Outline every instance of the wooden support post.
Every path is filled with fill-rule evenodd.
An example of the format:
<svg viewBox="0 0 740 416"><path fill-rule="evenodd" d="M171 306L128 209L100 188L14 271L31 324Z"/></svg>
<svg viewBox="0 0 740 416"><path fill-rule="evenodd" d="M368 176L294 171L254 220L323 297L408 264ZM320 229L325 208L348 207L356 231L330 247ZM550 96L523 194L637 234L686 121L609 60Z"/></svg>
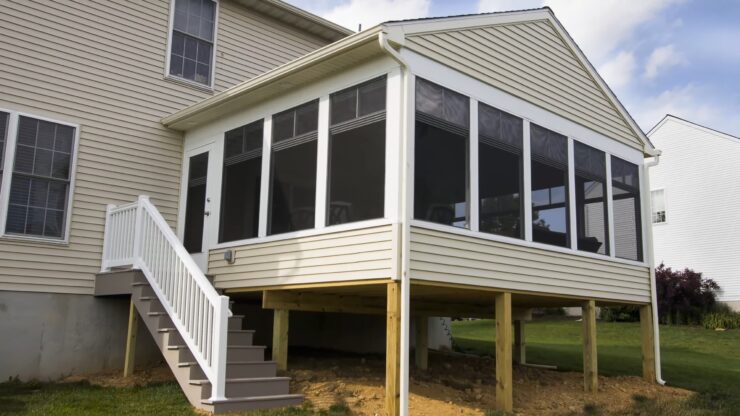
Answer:
<svg viewBox="0 0 740 416"><path fill-rule="evenodd" d="M276 362L278 370L284 371L287 370L288 352L289 313L289 310L275 309L274 312L273 337L272 354L272 360Z"/></svg>
<svg viewBox="0 0 740 416"><path fill-rule="evenodd" d="M400 282L393 282L387 284L387 306L386 359L386 375L385 396L386 412L388 416L400 416L400 411L400 329L401 324L400 320L401 304L401 286Z"/></svg>
<svg viewBox="0 0 740 416"><path fill-rule="evenodd" d="M506 292L495 294L496 345L496 351L495 355L496 363L496 409L505 412L513 412L513 406L512 363L512 322L511 293Z"/></svg>
<svg viewBox="0 0 740 416"><path fill-rule="evenodd" d="M655 361L655 352L654 327L652 307L651 305L642 305L640 309L641 341L643 378L649 382L656 382Z"/></svg>
<svg viewBox="0 0 740 416"><path fill-rule="evenodd" d="M427 370L428 366L428 322L429 318L426 316L417 316L415 323L415 363L417 368L421 370Z"/></svg>
<svg viewBox="0 0 740 416"><path fill-rule="evenodd" d="M136 342L138 327L138 314L132 297L130 304L127 338L126 341L126 345L124 369L123 377L128 377L133 374L135 365L135 354Z"/></svg>
<svg viewBox="0 0 740 416"><path fill-rule="evenodd" d="M526 364L526 357L525 330L525 322L522 320L514 320L514 355L513 360L518 364Z"/></svg>
<svg viewBox="0 0 740 416"><path fill-rule="evenodd" d="M584 388L586 392L596 393L598 390L598 372L597 357L596 334L596 308L594 300L590 300L583 303L582 308L583 365L584 379Z"/></svg>

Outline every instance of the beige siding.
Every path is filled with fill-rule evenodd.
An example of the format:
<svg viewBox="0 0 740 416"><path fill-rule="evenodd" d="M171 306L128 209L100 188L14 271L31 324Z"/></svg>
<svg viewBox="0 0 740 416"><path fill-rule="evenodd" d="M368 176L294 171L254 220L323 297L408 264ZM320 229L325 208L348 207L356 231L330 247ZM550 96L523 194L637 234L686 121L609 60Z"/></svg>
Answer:
<svg viewBox="0 0 740 416"><path fill-rule="evenodd" d="M394 249L397 240L392 225L326 234L235 247L236 262L230 265L223 260L224 249L211 251L209 262L209 273L214 275L216 288L228 288L336 281L391 278L393 273Z"/></svg>
<svg viewBox="0 0 740 416"><path fill-rule="evenodd" d="M176 222L182 152L181 133L163 128L159 119L209 96L208 92L163 79L169 15L169 1L124 1L94 0L82 2L67 0L53 2L3 1L0 19L0 107L81 125L69 246L0 240L0 290L13 290L92 294L93 278L100 265L105 204L132 201L138 194L148 194L171 224ZM229 1L221 0L218 28L215 90L220 91L322 46L324 42Z"/></svg>
<svg viewBox="0 0 740 416"><path fill-rule="evenodd" d="M523 291L635 302L650 302L649 268L539 249L496 242L487 240L413 227L411 235L411 247L410 266L412 279L417 279L477 285Z"/></svg>
<svg viewBox="0 0 740 416"><path fill-rule="evenodd" d="M525 23L510 24L414 35L407 37L407 47L480 80L602 134L641 150L641 142L629 125L567 45L548 21L533 21Z"/></svg>

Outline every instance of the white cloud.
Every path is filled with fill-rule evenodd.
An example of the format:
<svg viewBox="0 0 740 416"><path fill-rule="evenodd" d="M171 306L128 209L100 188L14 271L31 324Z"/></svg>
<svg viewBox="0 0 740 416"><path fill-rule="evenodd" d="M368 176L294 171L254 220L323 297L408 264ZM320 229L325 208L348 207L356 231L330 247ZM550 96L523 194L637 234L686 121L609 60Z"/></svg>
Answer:
<svg viewBox="0 0 740 416"><path fill-rule="evenodd" d="M629 110L643 130L647 131L660 121L668 113L698 123L720 128L727 125L731 130L737 127L728 123L728 119L733 119L722 109L705 99L707 94L701 88L694 84L688 84L665 90L656 96L641 97L629 106Z"/></svg>
<svg viewBox="0 0 740 416"><path fill-rule="evenodd" d="M362 24L362 28L366 29L389 20L396 20L426 17L429 15L429 9L431 0L350 0L333 6L327 10L318 13L325 18L353 30L357 30L359 24Z"/></svg>
<svg viewBox="0 0 740 416"><path fill-rule="evenodd" d="M479 0L477 8L479 13L495 12L500 11L506 11L526 9L541 7L542 5L542 0Z"/></svg>
<svg viewBox="0 0 740 416"><path fill-rule="evenodd" d="M606 62L600 66L598 72L607 83L613 90L618 90L628 85L632 80L637 65L635 57L632 52L621 51L612 59Z"/></svg>
<svg viewBox="0 0 740 416"><path fill-rule="evenodd" d="M646 64L644 75L646 79L653 79L662 71L664 71L674 66L685 63L686 61L682 54L675 49L674 45L667 45L654 49L651 53Z"/></svg>

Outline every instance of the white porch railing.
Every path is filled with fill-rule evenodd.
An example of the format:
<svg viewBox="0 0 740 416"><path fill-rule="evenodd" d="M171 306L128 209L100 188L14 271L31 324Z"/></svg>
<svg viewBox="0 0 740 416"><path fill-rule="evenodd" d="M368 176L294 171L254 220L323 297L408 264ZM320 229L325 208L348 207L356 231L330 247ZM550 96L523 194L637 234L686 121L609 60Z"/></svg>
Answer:
<svg viewBox="0 0 740 416"><path fill-rule="evenodd" d="M102 264L102 271L108 271L113 267L133 267L142 271L172 321L213 387L211 400L225 399L225 385L228 319L231 314L228 297L219 295L189 254L156 208L146 196L140 196L135 203L107 207Z"/></svg>

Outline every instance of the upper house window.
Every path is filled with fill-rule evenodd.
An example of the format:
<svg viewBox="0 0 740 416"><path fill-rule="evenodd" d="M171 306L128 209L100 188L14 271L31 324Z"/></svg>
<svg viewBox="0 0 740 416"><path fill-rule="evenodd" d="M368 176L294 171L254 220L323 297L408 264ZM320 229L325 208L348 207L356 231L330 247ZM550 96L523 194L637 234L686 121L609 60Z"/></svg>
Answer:
<svg viewBox="0 0 740 416"><path fill-rule="evenodd" d="M216 4L213 0L175 0L174 13L170 47L169 75L207 86L211 86L213 73L214 34L215 30Z"/></svg>

